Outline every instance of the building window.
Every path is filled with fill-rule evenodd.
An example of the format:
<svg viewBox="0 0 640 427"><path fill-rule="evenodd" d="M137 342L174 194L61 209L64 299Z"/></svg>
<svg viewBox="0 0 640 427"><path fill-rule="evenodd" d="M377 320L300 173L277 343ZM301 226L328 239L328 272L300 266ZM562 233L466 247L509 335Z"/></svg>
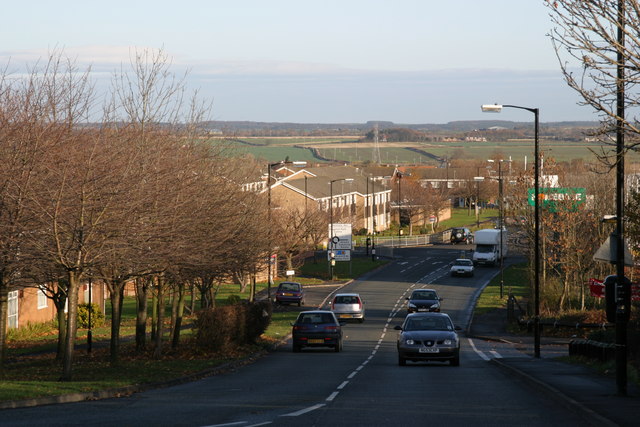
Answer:
<svg viewBox="0 0 640 427"><path fill-rule="evenodd" d="M18 327L18 297L19 291L10 291L8 294L8 327L14 329Z"/></svg>
<svg viewBox="0 0 640 427"><path fill-rule="evenodd" d="M37 308L39 309L43 309L48 307L48 299L43 289L39 288L37 291Z"/></svg>

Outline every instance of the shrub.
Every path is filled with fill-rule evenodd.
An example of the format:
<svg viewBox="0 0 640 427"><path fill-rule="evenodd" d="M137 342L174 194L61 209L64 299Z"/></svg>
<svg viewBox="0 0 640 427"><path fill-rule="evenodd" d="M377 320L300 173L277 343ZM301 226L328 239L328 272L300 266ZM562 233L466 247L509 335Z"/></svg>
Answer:
<svg viewBox="0 0 640 427"><path fill-rule="evenodd" d="M254 343L266 329L270 322L272 310L271 302L267 301L248 303L243 301L237 304L216 307L199 311L195 321L196 330L196 345L210 350L227 351L241 345Z"/></svg>
<svg viewBox="0 0 640 427"><path fill-rule="evenodd" d="M89 328L89 311L91 311L91 327L101 326L104 322L104 315L97 304L93 303L91 305L87 304L78 304L77 319L79 329L80 328Z"/></svg>
<svg viewBox="0 0 640 427"><path fill-rule="evenodd" d="M239 304L242 300L243 299L239 296L235 294L231 294L227 299L227 303L228 305L232 305Z"/></svg>

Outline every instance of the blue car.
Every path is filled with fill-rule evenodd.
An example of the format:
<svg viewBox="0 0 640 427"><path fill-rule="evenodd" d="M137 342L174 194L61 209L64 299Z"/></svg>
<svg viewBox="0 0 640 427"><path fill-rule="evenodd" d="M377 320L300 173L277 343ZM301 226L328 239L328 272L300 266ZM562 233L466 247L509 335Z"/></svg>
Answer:
<svg viewBox="0 0 640 427"><path fill-rule="evenodd" d="M300 306L304 304L304 291L303 287L300 283L294 282L281 282L278 287L275 294L275 303L280 304L296 304Z"/></svg>
<svg viewBox="0 0 640 427"><path fill-rule="evenodd" d="M343 322L339 322L333 312L327 310L301 311L296 321L292 325L292 348L293 352L299 352L304 347L332 347L335 352L341 352L343 344L343 335L342 330Z"/></svg>

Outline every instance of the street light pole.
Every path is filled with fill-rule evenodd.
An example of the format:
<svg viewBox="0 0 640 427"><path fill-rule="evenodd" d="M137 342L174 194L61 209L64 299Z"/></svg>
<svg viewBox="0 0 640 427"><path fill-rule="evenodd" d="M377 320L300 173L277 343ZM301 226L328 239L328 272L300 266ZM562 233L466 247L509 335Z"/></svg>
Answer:
<svg viewBox="0 0 640 427"><path fill-rule="evenodd" d="M476 216L477 228L479 228L480 224L480 216L479 195L479 179L476 179L476 193L475 210ZM480 169L478 166L477 171L477 177L480 177Z"/></svg>
<svg viewBox="0 0 640 427"><path fill-rule="evenodd" d="M402 175L398 170L396 174L398 186L398 196L397 200L398 212L398 237L400 238L402 233L400 232L402 231L401 224L401 179Z"/></svg>
<svg viewBox="0 0 640 427"><path fill-rule="evenodd" d="M500 241L500 298L503 299L504 289L504 267L503 236L503 220L503 209L504 209L503 205L504 201L503 196L503 181L501 168L502 160L498 160L498 173L499 195L499 219Z"/></svg>
<svg viewBox="0 0 640 427"><path fill-rule="evenodd" d="M289 164L297 166L304 166L308 163L305 161L292 161L285 160L272 163L267 163L267 180L268 202L268 217L267 221L268 233L268 260L267 295L267 299L271 300L271 286L273 281L271 263L272 265L271 226L271 171L274 166ZM305 189L305 204L306 202L306 187Z"/></svg>
<svg viewBox="0 0 640 427"><path fill-rule="evenodd" d="M502 111L502 108L512 108L525 110L534 114L534 155L535 159L534 168L534 225L535 229L534 234L534 358L540 358L540 298L539 293L540 289L540 247L539 249L540 233L539 200L539 169L540 165L539 156L539 109L512 105L490 105L482 105L482 112L493 112L498 113Z"/></svg>
<svg viewBox="0 0 640 427"><path fill-rule="evenodd" d="M375 247L376 225L376 206L375 185L375 181L372 177L372 205L371 209L372 219L372 252L371 250L372 259L375 263Z"/></svg>

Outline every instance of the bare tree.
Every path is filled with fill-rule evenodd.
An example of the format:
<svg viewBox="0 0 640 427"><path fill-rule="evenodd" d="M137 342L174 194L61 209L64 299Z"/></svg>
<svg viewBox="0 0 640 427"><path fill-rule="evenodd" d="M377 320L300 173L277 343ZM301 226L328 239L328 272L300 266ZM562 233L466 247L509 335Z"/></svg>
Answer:
<svg viewBox="0 0 640 427"><path fill-rule="evenodd" d="M640 75L637 71L640 67L640 4L637 0L592 0L588 1L574 0L547 0L551 18L556 26L549 34L554 45L565 80L581 97L581 104L589 106L601 117L601 127L597 133L605 143L615 147L616 142L612 138L620 125L624 133L632 138L627 138L624 150L635 149L639 142L640 129L636 116L640 102L640 92L634 89L640 81ZM616 164L615 150L603 151L597 154L601 160L606 161L610 164ZM620 117L618 113L618 94L624 94L623 103L631 118ZM619 64L624 70L623 81L618 73ZM619 14L618 5L623 5L623 20ZM621 44L618 31L621 31L626 43Z"/></svg>

